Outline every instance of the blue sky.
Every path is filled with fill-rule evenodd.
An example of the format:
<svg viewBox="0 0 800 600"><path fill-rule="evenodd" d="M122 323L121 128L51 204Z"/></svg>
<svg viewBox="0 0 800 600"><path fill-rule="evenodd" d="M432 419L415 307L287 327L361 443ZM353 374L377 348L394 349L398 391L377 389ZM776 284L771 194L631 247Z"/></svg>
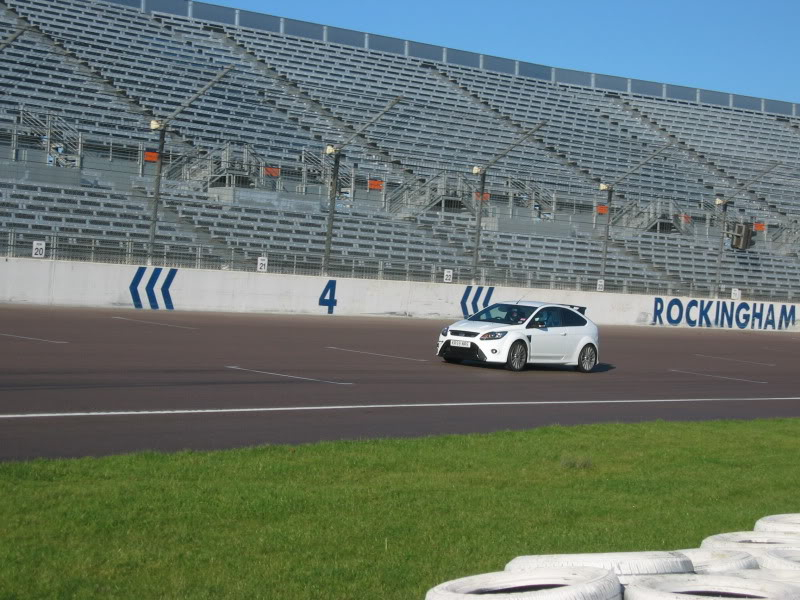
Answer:
<svg viewBox="0 0 800 600"><path fill-rule="evenodd" d="M353 0L305 0L293 3L258 0L205 0L212 3L318 23L554 66L795 102L800 102L800 69L796 66L800 53L800 0L554 0L458 0L373 0L369 2Z"/></svg>

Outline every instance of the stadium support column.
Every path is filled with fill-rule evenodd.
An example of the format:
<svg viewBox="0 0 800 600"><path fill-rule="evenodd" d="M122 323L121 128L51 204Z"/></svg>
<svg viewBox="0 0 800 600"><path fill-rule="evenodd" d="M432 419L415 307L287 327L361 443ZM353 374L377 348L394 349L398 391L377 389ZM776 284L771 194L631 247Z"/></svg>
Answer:
<svg viewBox="0 0 800 600"><path fill-rule="evenodd" d="M169 123L183 111L190 106L236 66L232 64L222 69L219 73L163 120L153 119L150 123L151 130L159 130L159 138L154 187L153 201L147 255L147 265L152 264L161 192L161 184L163 169L163 155L165 147L166 136Z"/></svg>
<svg viewBox="0 0 800 600"><path fill-rule="evenodd" d="M386 107L374 117L355 132L341 144L337 145L328 145L325 150L326 154L334 156L334 161L331 179L329 189L329 206L326 231L325 249L323 257L322 270L322 275L328 275L330 267L330 260L335 214L335 209L336 197L338 193L338 176L340 167L341 155L341 151L373 124L383 117L390 109L403 100L403 97L396 97L388 103Z"/></svg>
<svg viewBox="0 0 800 600"><path fill-rule="evenodd" d="M500 153L495 156L483 166L477 166L473 167L472 172L480 175L480 182L478 196L476 203L476 228L474 237L474 241L471 270L471 278L474 285L477 281L482 224L482 217L486 178L487 171L491 167L515 148L527 140L537 131L544 126L548 122L541 122L510 145Z"/></svg>

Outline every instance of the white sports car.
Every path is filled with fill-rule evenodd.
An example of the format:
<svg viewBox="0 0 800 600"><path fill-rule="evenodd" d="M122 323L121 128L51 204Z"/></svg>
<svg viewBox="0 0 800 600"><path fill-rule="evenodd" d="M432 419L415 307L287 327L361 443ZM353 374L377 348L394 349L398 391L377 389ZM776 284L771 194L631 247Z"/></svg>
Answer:
<svg viewBox="0 0 800 600"><path fill-rule="evenodd" d="M585 316L585 307L529 301L496 303L463 320L442 329L437 345L437 354L447 362L456 363L467 360L504 364L511 371L521 371L529 363L571 365L581 372L590 372L597 366L599 351L599 338L597 326Z"/></svg>

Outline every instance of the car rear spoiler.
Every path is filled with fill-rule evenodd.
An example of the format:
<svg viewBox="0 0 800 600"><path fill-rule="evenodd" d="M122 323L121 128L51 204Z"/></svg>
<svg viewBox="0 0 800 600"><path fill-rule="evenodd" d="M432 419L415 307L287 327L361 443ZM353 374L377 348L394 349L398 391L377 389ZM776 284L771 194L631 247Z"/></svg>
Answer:
<svg viewBox="0 0 800 600"><path fill-rule="evenodd" d="M561 306L565 306L570 308L576 311L582 315L585 315L586 310L586 306L581 306L565 304L561 304Z"/></svg>

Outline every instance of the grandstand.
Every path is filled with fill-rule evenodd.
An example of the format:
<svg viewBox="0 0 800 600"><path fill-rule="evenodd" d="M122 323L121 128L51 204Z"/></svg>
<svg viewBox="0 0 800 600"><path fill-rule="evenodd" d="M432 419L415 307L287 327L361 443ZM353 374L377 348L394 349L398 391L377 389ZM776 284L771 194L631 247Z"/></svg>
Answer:
<svg viewBox="0 0 800 600"><path fill-rule="evenodd" d="M53 258L255 270L257 256L268 256L271 271L310 274L321 273L331 188L336 208L329 275L441 281L444 269L454 269L454 281L590 289L603 278L606 290L721 296L738 287L746 298L796 298L800 279L798 169L800 162L800 104L557 68L184 0L0 0L0 247L6 255L29 256L33 240L46 239ZM757 230L751 249L733 249L725 232L738 223ZM542 128L510 150L488 170L483 198L472 167L487 165L541 123ZM161 157L157 155L158 135L149 124L174 113ZM483 226L477 271L471 264L478 210ZM344 145L336 186L328 146ZM230 64L234 69L188 105L186 101ZM148 236L157 189L161 200L154 245ZM373 123L367 123L397 97L403 100ZM599 184L615 184L611 206ZM158 158L164 168L156 181Z"/></svg>

